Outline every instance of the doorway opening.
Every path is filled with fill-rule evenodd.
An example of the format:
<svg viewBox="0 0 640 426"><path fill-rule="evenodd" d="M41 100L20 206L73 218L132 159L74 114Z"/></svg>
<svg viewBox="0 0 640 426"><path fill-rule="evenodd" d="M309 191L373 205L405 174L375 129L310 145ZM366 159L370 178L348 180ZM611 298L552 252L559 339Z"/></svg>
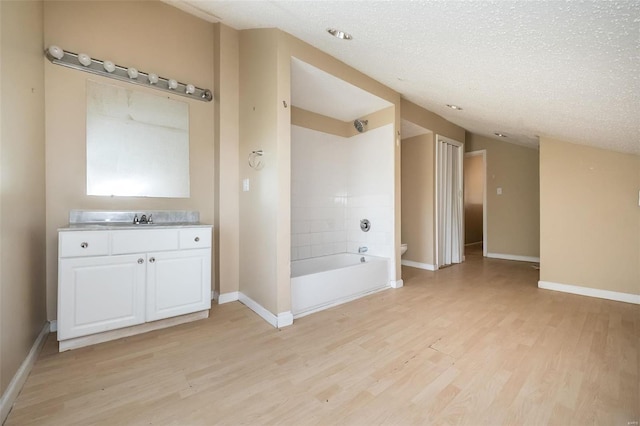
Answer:
<svg viewBox="0 0 640 426"><path fill-rule="evenodd" d="M486 257L487 249L487 225L486 202L486 150L480 150L465 153L464 164L464 189L465 245L465 256L481 254Z"/></svg>

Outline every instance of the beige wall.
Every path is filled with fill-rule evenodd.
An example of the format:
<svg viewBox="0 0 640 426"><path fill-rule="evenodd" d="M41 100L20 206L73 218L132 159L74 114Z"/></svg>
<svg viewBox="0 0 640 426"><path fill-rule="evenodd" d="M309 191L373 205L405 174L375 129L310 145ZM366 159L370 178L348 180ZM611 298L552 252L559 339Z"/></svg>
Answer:
<svg viewBox="0 0 640 426"><path fill-rule="evenodd" d="M215 206L214 237L216 254L214 269L215 273L214 288L220 294L235 292L239 289L239 151L239 35L238 31L221 24L216 24L214 30L215 50L215 100L215 156L216 160L215 173Z"/></svg>
<svg viewBox="0 0 640 426"><path fill-rule="evenodd" d="M482 155L466 155L464 159L464 205L465 235L465 244L479 243L483 241L483 210L484 176L484 167Z"/></svg>
<svg viewBox="0 0 640 426"><path fill-rule="evenodd" d="M310 129L347 138L360 134L356 129L352 121L343 121L299 108L292 105L291 110L291 124ZM369 121L366 130L372 130L394 122L395 116L394 107L389 107L364 116L360 119Z"/></svg>
<svg viewBox="0 0 640 426"><path fill-rule="evenodd" d="M540 158L541 255L541 280L552 282L632 294L640 294L640 208L638 204L640 185L640 156L609 151L541 137Z"/></svg>
<svg viewBox="0 0 640 426"><path fill-rule="evenodd" d="M204 223L213 223L215 183L214 172L214 102L207 103L176 96L51 64L47 60L45 64L46 151L47 165L46 169L47 289L47 305L49 319L56 319L57 275L57 228L67 224L69 209L134 210L142 211L152 209L198 210ZM88 79L157 95L173 97L189 103L190 119L190 162L191 198L185 199L86 196L85 137L86 83ZM64 2L45 2L44 36L46 45L56 44L69 51L82 52L126 66L134 66L141 70L189 82L204 88L214 88L214 25L160 2Z"/></svg>
<svg viewBox="0 0 640 426"><path fill-rule="evenodd" d="M540 251L539 156L538 150L474 134L468 132L465 152L487 150L487 250L488 254L502 254L538 258ZM502 195L497 195L498 187L502 188Z"/></svg>
<svg viewBox="0 0 640 426"><path fill-rule="evenodd" d="M403 259L435 266L435 134L441 135L465 143L465 130L437 115L402 98L402 118L433 132L422 136L402 140L402 236L403 242L408 244L408 250ZM419 216L414 211L422 212ZM411 177L417 176L418 180Z"/></svg>
<svg viewBox="0 0 640 426"><path fill-rule="evenodd" d="M250 191L240 193L240 254L239 290L274 314L278 313L276 300L277 294L276 270L278 197L278 150L277 113L278 103L277 70L278 30L248 30L240 32L240 120L239 173L241 179L249 179ZM247 161L249 153L256 150L264 150L264 168L260 170L250 168Z"/></svg>
<svg viewBox="0 0 640 426"><path fill-rule="evenodd" d="M425 109L403 98L401 102L402 108L402 118L410 122L418 125L436 134L450 138L462 143L465 143L465 130L432 112Z"/></svg>
<svg viewBox="0 0 640 426"><path fill-rule="evenodd" d="M434 192L435 188L435 177L433 168L435 151L433 134L426 134L402 140L402 242L408 244L408 250L403 257L403 259L431 265L435 264Z"/></svg>
<svg viewBox="0 0 640 426"><path fill-rule="evenodd" d="M46 320L45 295L45 182L43 46L43 2L25 2L1 1L0 6L0 94L0 242L0 394L2 394L27 355Z"/></svg>

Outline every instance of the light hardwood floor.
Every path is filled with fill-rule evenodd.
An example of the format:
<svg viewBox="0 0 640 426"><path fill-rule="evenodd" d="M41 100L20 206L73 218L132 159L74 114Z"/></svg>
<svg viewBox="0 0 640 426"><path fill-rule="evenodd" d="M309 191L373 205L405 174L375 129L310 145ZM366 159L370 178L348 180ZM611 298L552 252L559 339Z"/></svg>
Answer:
<svg viewBox="0 0 640 426"><path fill-rule="evenodd" d="M51 334L5 425L103 425L320 424L467 424L476 425L521 424L594 424L626 426L640 419L639 349L640 341L640 306L537 289L538 272L525 263L486 259L471 253L466 262L434 273L403 267L404 288L386 291L295 321L293 326L277 331L239 302L214 307L209 319L65 353L57 353L55 335Z"/></svg>

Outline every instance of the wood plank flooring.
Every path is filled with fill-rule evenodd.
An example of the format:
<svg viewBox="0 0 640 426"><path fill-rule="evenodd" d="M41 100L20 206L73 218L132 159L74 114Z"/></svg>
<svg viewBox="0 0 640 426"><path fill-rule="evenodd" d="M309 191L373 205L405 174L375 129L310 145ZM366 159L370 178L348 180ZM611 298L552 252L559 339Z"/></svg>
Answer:
<svg viewBox="0 0 640 426"><path fill-rule="evenodd" d="M333 424L360 425L382 424L557 425L585 424L632 425L640 419L640 306L537 289L538 272L526 263L487 259L472 253L464 264L433 272L403 267L404 288L384 292L296 320L293 326L278 331L238 302L213 307L210 319L58 354L55 335L51 334L5 425L225 425L250 424L323 425Z"/></svg>

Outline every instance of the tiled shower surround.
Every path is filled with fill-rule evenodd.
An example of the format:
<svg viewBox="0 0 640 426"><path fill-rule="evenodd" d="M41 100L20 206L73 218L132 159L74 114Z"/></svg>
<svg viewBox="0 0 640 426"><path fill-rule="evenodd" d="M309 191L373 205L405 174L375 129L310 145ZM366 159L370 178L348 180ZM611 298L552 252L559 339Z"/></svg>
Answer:
<svg viewBox="0 0 640 426"><path fill-rule="evenodd" d="M390 124L349 138L345 138L297 126L292 126L292 152L291 189L292 220L291 259L296 260L347 252L357 253L360 246L368 246L368 255L388 257L392 254L393 202L394 177L393 172L393 125ZM360 220L365 218L371 222L371 230L365 233L360 230Z"/></svg>

